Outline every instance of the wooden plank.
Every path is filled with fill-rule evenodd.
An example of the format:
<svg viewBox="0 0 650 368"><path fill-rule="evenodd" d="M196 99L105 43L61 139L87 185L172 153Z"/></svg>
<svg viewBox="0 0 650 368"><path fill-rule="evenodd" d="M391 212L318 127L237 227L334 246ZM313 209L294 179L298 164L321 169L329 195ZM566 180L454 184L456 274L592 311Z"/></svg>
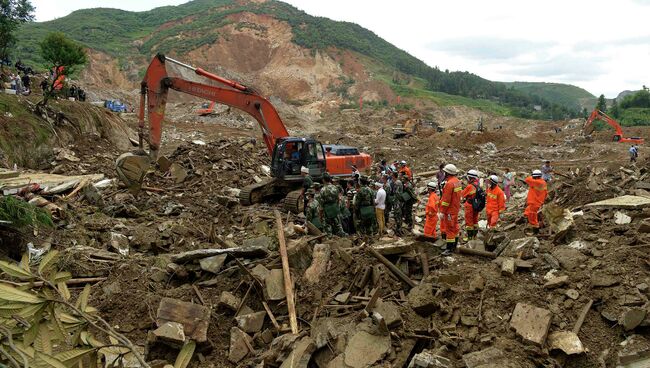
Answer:
<svg viewBox="0 0 650 368"><path fill-rule="evenodd" d="M381 279L379 283L371 292L371 296L365 308L365 311L369 314L370 314L380 296L380 291L382 284Z"/></svg>
<svg viewBox="0 0 650 368"><path fill-rule="evenodd" d="M277 331L279 331L282 329L281 328L276 319L274 315L270 309L266 301L263 301L262 304L270 319Z"/></svg>
<svg viewBox="0 0 650 368"><path fill-rule="evenodd" d="M587 314L591 308L593 301L591 298L586 304L582 310L577 321L576 322L572 331L577 335L581 328L582 324L583 324Z"/></svg>
<svg viewBox="0 0 650 368"><path fill-rule="evenodd" d="M183 325L185 335L199 343L207 341L207 332L210 320L211 311L210 308L197 304L190 303L170 298L163 298L160 303L157 313L156 322L158 327L167 322L177 322Z"/></svg>
<svg viewBox="0 0 650 368"><path fill-rule="evenodd" d="M477 250L469 248L463 247L458 247L457 249L459 253L469 255L473 255L491 258L496 258L496 254L492 252Z"/></svg>
<svg viewBox="0 0 650 368"><path fill-rule="evenodd" d="M427 253L426 248L421 246L420 248L419 246L419 253L421 261L422 266L423 276L425 277L429 275L429 266L428 257Z"/></svg>
<svg viewBox="0 0 650 368"><path fill-rule="evenodd" d="M367 250L376 258L382 263L397 277L411 288L416 286L417 284L406 275L397 267L391 262L378 252L371 246L364 245Z"/></svg>
<svg viewBox="0 0 650 368"><path fill-rule="evenodd" d="M237 257L266 257L268 254L268 250L261 247L240 247L236 248L216 249L199 249L171 255L171 261L175 263L182 264L191 261L209 257L222 254L231 254Z"/></svg>
<svg viewBox="0 0 650 368"><path fill-rule="evenodd" d="M290 327L293 334L298 334L299 330L294 300L293 286L292 284L286 243L284 235L284 228L280 212L275 210L276 223L279 243L279 247L282 265L284 280L285 291L289 316Z"/></svg>

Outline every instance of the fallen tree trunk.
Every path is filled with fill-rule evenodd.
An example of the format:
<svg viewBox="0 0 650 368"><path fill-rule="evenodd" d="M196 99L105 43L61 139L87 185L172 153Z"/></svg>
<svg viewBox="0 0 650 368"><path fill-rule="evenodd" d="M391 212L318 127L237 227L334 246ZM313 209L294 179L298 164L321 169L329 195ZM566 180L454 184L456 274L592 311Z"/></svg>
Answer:
<svg viewBox="0 0 650 368"><path fill-rule="evenodd" d="M248 248L239 247L237 248L213 249L201 249L189 251L177 254L171 255L171 261L175 263L184 263L195 260L223 254L231 254L236 257L252 258L265 257L268 255L268 250L262 247L246 247Z"/></svg>

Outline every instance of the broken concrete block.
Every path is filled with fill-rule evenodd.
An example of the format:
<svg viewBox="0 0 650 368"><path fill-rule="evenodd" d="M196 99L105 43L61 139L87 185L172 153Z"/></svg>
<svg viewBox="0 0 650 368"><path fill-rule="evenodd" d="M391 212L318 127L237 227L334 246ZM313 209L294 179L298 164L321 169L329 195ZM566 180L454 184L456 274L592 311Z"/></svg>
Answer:
<svg viewBox="0 0 650 368"><path fill-rule="evenodd" d="M597 273L597 274L592 275L591 280L591 285L594 287L608 287L616 285L620 283L620 279L616 276Z"/></svg>
<svg viewBox="0 0 650 368"><path fill-rule="evenodd" d="M153 331L153 335L158 339L165 341L182 345L185 341L186 337L185 336L183 325L179 323L175 322L166 322L159 327Z"/></svg>
<svg viewBox="0 0 650 368"><path fill-rule="evenodd" d="M622 313L621 317L619 319L619 325L620 323L627 332L635 328L641 324L645 318L647 312L646 309L640 308L632 308Z"/></svg>
<svg viewBox="0 0 650 368"><path fill-rule="evenodd" d="M380 336L370 334L365 331L359 331L353 335L348 344L345 351L344 363L352 368L362 368L371 366L386 355L391 346L390 335L384 335Z"/></svg>
<svg viewBox="0 0 650 368"><path fill-rule="evenodd" d="M248 314L235 316L235 319L240 329L247 333L253 333L257 332L261 330L266 316L266 311L261 311Z"/></svg>
<svg viewBox="0 0 650 368"><path fill-rule="evenodd" d="M548 204L543 206L542 211L543 217L545 222L549 227L554 236L554 241L561 239L573 228L574 224L573 216L569 210L561 207L553 203Z"/></svg>
<svg viewBox="0 0 650 368"><path fill-rule="evenodd" d="M334 299L338 302L342 304L347 304L351 296L351 293L349 292L343 292L345 293L340 293L336 295Z"/></svg>
<svg viewBox="0 0 650 368"><path fill-rule="evenodd" d="M327 244L316 244L314 247L312 257L312 262L305 272L304 276L309 284L314 284L319 282L321 275L323 275L327 269L331 254L330 246Z"/></svg>
<svg viewBox="0 0 650 368"><path fill-rule="evenodd" d="M399 327L402 323L402 319L401 314L398 307L395 303L388 301L383 301L380 297L376 302L374 307L371 311L378 313L383 317L387 327L392 328Z"/></svg>
<svg viewBox="0 0 650 368"><path fill-rule="evenodd" d="M251 271L252 275L259 279L261 281L265 280L268 275L269 275L270 271L264 266L260 264L257 264Z"/></svg>
<svg viewBox="0 0 650 368"><path fill-rule="evenodd" d="M522 303L518 303L513 312L510 322L510 327L515 330L516 333L524 339L533 343L541 347L545 342L552 318L552 314L549 310Z"/></svg>
<svg viewBox="0 0 650 368"><path fill-rule="evenodd" d="M646 218L648 219L644 219L639 225L637 231L640 233L650 233L650 218Z"/></svg>
<svg viewBox="0 0 650 368"><path fill-rule="evenodd" d="M296 343L292 351L288 356L283 362L280 368L307 368L312 355L316 349L316 347L313 341L310 337L306 336Z"/></svg>
<svg viewBox="0 0 650 368"><path fill-rule="evenodd" d="M246 357L250 351L249 346L252 346L252 338L240 329L236 327L232 327L230 331L230 349L229 351L228 360L233 363L237 363Z"/></svg>
<svg viewBox="0 0 650 368"><path fill-rule="evenodd" d="M495 367L501 366L503 365L497 365L496 363L506 357L503 351L495 347L491 347L486 349L462 355L462 358L467 368L476 368L481 367L485 365L494 364Z"/></svg>
<svg viewBox="0 0 650 368"><path fill-rule="evenodd" d="M244 249L245 248L261 248L265 249L274 250L271 248L274 248L273 243L273 239L267 236L260 236L260 237L245 239L242 244Z"/></svg>
<svg viewBox="0 0 650 368"><path fill-rule="evenodd" d="M524 238L516 239L511 241L506 248L501 254L501 256L508 257L525 259L530 259L535 257L537 249L539 249L540 244L539 240L535 237L526 237ZM521 254L521 257L518 255Z"/></svg>
<svg viewBox="0 0 650 368"><path fill-rule="evenodd" d="M273 301L282 300L286 298L284 283L284 278L282 269L274 269L270 270L269 274L264 280L268 299Z"/></svg>
<svg viewBox="0 0 650 368"><path fill-rule="evenodd" d="M422 316L428 316L432 314L435 310L437 306L434 300L433 291L433 285L429 283L422 283L411 289L408 295L408 302L411 308L417 313Z"/></svg>
<svg viewBox="0 0 650 368"><path fill-rule="evenodd" d="M207 342L207 332L210 320L211 311L210 308L200 305L169 298L163 298L160 303L157 313L156 324L160 326L167 322L177 322L182 324L185 336L199 343Z"/></svg>
<svg viewBox="0 0 650 368"><path fill-rule="evenodd" d="M588 257L579 250L574 248L564 247L558 247L552 252L552 256L557 259L561 267L567 270L573 270L579 267L587 262Z"/></svg>
<svg viewBox="0 0 650 368"><path fill-rule="evenodd" d="M571 331L557 331L549 334L548 339L548 345L550 350L560 350L568 355L585 353L584 347L577 334Z"/></svg>
<svg viewBox="0 0 650 368"><path fill-rule="evenodd" d="M224 307L231 310L231 311L236 312L241 302L240 298L236 296L228 291L223 291L220 296L219 301L219 306Z"/></svg>
<svg viewBox="0 0 650 368"><path fill-rule="evenodd" d="M618 211L614 213L614 223L620 225L628 224L631 223L632 219L631 217L624 213L620 211Z"/></svg>
<svg viewBox="0 0 650 368"><path fill-rule="evenodd" d="M420 353L414 355L409 364L407 368L452 368L454 367L453 363L449 359L436 354L428 350L425 350Z"/></svg>
<svg viewBox="0 0 650 368"><path fill-rule="evenodd" d="M501 273L505 275L513 275L515 272L516 268L515 259L510 257L503 259L503 261L501 267Z"/></svg>
<svg viewBox="0 0 650 368"><path fill-rule="evenodd" d="M554 277L546 282L543 287L546 289L554 289L565 285L568 283L568 279L569 277L565 275L565 276Z"/></svg>
<svg viewBox="0 0 650 368"><path fill-rule="evenodd" d="M312 263L312 255L313 251L312 246L304 239L296 241L291 241L288 245L287 252L290 268L295 269L306 270Z"/></svg>
<svg viewBox="0 0 650 368"><path fill-rule="evenodd" d="M485 279L480 275L476 275L470 282L469 287L469 291L472 292L480 291L484 289L485 285Z"/></svg>
<svg viewBox="0 0 650 368"><path fill-rule="evenodd" d="M571 299L576 300L577 300L579 296L579 292L576 290L574 289L570 289L565 292L565 295Z"/></svg>
<svg viewBox="0 0 650 368"><path fill-rule="evenodd" d="M633 334L621 343L620 344L621 348L618 352L618 363L617 367L626 368L633 368L646 367L650 366L650 341L641 335Z"/></svg>
<svg viewBox="0 0 650 368"><path fill-rule="evenodd" d="M210 272L215 274L219 272L224 264L227 257L226 253L221 255L218 255L204 258L199 261L201 269L205 271Z"/></svg>
<svg viewBox="0 0 650 368"><path fill-rule="evenodd" d="M125 235L115 232L111 232L111 236L110 245L112 249L118 253L123 256L128 256L129 252L129 239Z"/></svg>
<svg viewBox="0 0 650 368"><path fill-rule="evenodd" d="M471 249L483 251L487 250L485 248L484 242L480 240L472 239L474 240L470 240L466 245L466 247Z"/></svg>
<svg viewBox="0 0 650 368"><path fill-rule="evenodd" d="M176 184L180 184L180 183L184 182L188 175L187 172L180 164L176 163L172 163L169 168L169 173L170 171L171 176Z"/></svg>
<svg viewBox="0 0 650 368"><path fill-rule="evenodd" d="M619 208L626 209L637 209L646 207L650 207L650 198L643 197L630 195L624 195L622 196L608 199L584 205L587 207L609 209L615 209Z"/></svg>

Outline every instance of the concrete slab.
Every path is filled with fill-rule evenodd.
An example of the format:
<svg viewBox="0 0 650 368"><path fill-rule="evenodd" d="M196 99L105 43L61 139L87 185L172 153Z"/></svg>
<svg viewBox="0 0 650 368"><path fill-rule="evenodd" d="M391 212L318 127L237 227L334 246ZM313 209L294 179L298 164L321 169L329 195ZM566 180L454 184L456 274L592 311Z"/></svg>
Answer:
<svg viewBox="0 0 650 368"><path fill-rule="evenodd" d="M353 335L348 344L345 351L345 364L353 368L362 368L371 366L386 355L391 346L391 340L389 335L372 335L365 331L359 331Z"/></svg>
<svg viewBox="0 0 650 368"><path fill-rule="evenodd" d="M595 208L610 209L637 209L641 208L650 207L650 198L643 197L639 196L627 195L617 197L604 200L587 204L585 207Z"/></svg>
<svg viewBox="0 0 650 368"><path fill-rule="evenodd" d="M524 339L533 343L539 346L543 345L546 339L552 318L552 314L549 310L522 303L517 303L510 321L510 327L516 331L516 333Z"/></svg>
<svg viewBox="0 0 650 368"><path fill-rule="evenodd" d="M574 332L570 331L557 331L549 334L548 339L548 345L551 350L560 350L568 355L585 353L584 347L578 336Z"/></svg>

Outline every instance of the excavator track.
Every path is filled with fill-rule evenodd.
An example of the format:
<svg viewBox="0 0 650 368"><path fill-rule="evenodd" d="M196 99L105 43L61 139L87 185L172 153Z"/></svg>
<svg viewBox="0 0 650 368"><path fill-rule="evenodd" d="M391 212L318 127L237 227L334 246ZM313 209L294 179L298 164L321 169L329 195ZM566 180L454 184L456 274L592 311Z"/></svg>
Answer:
<svg viewBox="0 0 650 368"><path fill-rule="evenodd" d="M261 202L266 195L273 193L274 187L277 183L275 178L269 178L258 183L252 184L242 188L238 196L240 203L241 204L246 206Z"/></svg>
<svg viewBox="0 0 650 368"><path fill-rule="evenodd" d="M283 203L283 207L285 211L289 211L296 214L304 212L304 198L302 193L302 189L289 192L285 198Z"/></svg>

